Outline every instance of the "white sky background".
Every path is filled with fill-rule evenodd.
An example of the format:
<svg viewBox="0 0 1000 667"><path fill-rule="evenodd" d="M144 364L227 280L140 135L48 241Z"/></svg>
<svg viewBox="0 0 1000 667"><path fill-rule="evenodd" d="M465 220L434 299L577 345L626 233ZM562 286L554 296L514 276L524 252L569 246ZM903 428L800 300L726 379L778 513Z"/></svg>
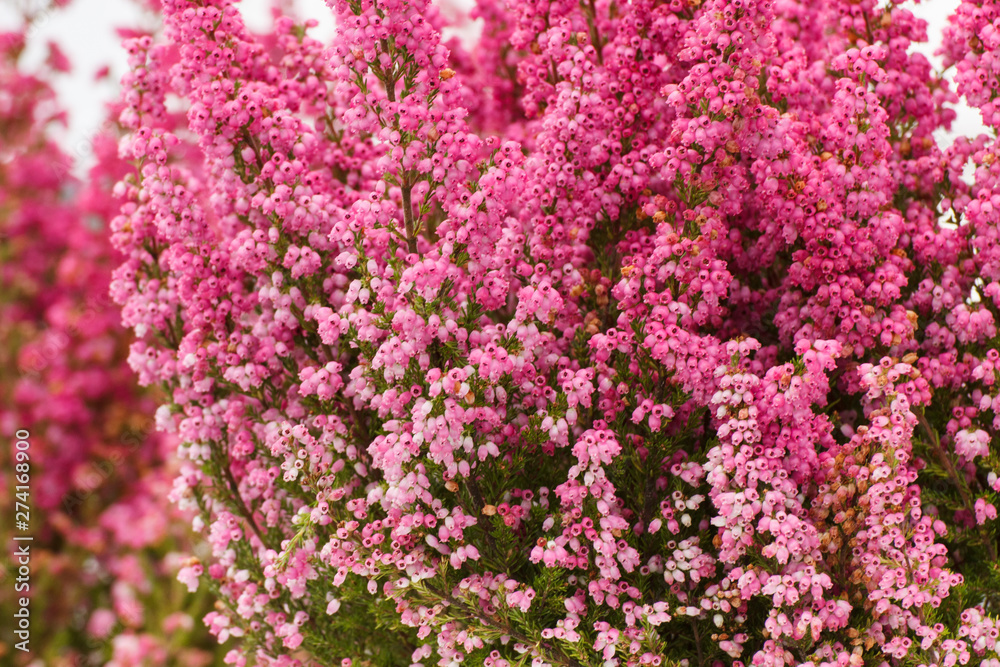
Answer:
<svg viewBox="0 0 1000 667"><path fill-rule="evenodd" d="M57 41L74 66L72 73L59 76L54 84L63 106L69 112L70 123L60 140L76 163L78 175L91 165L89 141L105 120L105 105L118 96L118 82L127 68L127 60L115 31L116 27L156 27L156 17L143 13L131 0L74 0L67 8L41 13L31 31L23 62L30 71L46 60L49 40ZM959 0L926 0L918 4L911 0L903 5L928 22L929 43L912 47L927 56L936 67L940 68L940 59L932 54L941 42L942 29L947 23L947 18L959 4ZM332 14L323 0L293 0L300 17L318 19L321 25L312 33L319 38L327 39L333 35ZM942 132L939 141L943 144L951 144L951 137L958 135L974 136L985 130L978 112L962 104L957 108L958 116L950 133ZM271 0L243 0L241 7L246 21L252 29L261 31L269 28ZM15 29L20 23L20 8L46 5L45 0L0 0L0 31ZM105 65L110 66L111 75L101 82L94 82L94 74ZM469 7L474 0L453 0L447 5ZM463 37L476 38L467 32Z"/></svg>

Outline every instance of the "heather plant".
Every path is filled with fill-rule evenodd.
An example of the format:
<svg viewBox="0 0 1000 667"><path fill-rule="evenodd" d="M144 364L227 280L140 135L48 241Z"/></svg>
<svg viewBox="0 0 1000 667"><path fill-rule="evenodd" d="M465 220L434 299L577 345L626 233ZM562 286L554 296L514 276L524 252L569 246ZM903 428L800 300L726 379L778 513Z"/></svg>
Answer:
<svg viewBox="0 0 1000 667"><path fill-rule="evenodd" d="M123 208L111 222L112 241L125 257L110 290L137 338L128 358L141 383L167 390L156 424L177 438L184 465L171 494L211 546L211 558L188 560L178 577L193 590L206 586L219 600L204 622L219 639L239 638L226 660L234 665L557 665L812 666L999 665L997 475L1000 267L996 63L1000 57L1000 5L963 1L946 30L943 74L909 46L926 39L926 24L895 2L780 0L481 0L471 12L483 29L475 47L441 39L447 22L427 0L328 0L338 28L329 45L309 36L314 24L280 16L271 35L253 36L230 0L163 0L164 34L129 40L120 153L133 167L114 188ZM981 111L990 133L940 146L934 132L950 126L959 96Z"/></svg>
<svg viewBox="0 0 1000 667"><path fill-rule="evenodd" d="M0 602L5 619L0 639L0 656L4 665L148 667L181 663L195 667L211 664L219 649L196 620L212 607L206 595L192 597L176 579L178 555L192 548L188 514L160 501L170 490L176 469L172 437L156 432L152 416L157 400L147 391L139 391L125 362L132 337L120 324L120 312L108 294L112 269L122 260L111 247L105 221L117 207L110 191L127 166L117 158L115 138L103 134L94 138L96 165L86 186L72 176L72 162L51 138L51 129L66 119L49 84L69 64L56 45L42 70L30 74L21 62L26 30L0 34L0 396L0 434L4 440L0 503L4 565L0 575ZM30 638L14 636L21 597L30 599ZM26 464L13 445L17 433L27 433Z"/></svg>

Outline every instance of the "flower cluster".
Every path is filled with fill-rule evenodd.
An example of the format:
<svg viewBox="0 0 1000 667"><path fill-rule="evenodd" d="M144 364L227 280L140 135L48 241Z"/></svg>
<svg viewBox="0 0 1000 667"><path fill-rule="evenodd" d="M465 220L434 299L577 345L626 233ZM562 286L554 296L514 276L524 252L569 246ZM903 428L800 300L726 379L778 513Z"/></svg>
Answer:
<svg viewBox="0 0 1000 667"><path fill-rule="evenodd" d="M129 167L117 158L115 137L104 131L90 141L97 161L86 185L71 175L72 161L50 138L52 128L65 120L48 80L52 69L64 70L64 58L54 44L47 68L30 74L21 55L28 42L27 30L0 35L0 226L0 436L12 444L17 433L28 432L27 459L15 458L15 447L5 447L0 502L4 516L0 599L5 609L19 609L18 597L30 599L31 631L27 652L0 642L0 651L11 664L136 665L207 664L218 650L195 619L203 613L204 601L183 598L175 580L178 553L191 548L189 516L163 504L176 472L174 439L156 432L152 416L157 398L136 388L134 376L125 362L132 336L120 326L120 312L108 295L112 269L122 259L111 247L104 223L118 207L110 189ZM30 575L24 578L18 547L28 547ZM14 479L27 468L27 484Z"/></svg>
<svg viewBox="0 0 1000 667"><path fill-rule="evenodd" d="M998 146L986 136L939 148L934 132L949 125L958 96L910 46L926 38L926 25L897 2L732 0L479 2L483 39L471 49L441 39L447 20L427 0L328 0L339 30L331 46L313 39L306 24L279 15L269 36L252 35L231 0L163 0L163 37L130 40L120 155L135 167L114 188L122 209L111 221L112 241L125 257L110 288L136 338L128 360L141 381L167 390L156 424L177 437L184 466L170 495L206 535L212 558L188 562L179 576L189 588L208 585L220 604L204 621L219 639L240 638L230 664L591 665L795 665L998 664L997 477L997 318L1000 314ZM992 114L993 4L963 2L946 37L946 55L958 65L958 94ZM973 185L960 179L968 163L976 166Z"/></svg>

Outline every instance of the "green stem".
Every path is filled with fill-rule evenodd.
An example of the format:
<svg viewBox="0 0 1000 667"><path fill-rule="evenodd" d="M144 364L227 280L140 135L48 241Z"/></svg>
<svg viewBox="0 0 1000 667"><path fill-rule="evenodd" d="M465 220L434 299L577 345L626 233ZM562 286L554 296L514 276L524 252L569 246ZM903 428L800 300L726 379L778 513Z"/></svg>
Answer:
<svg viewBox="0 0 1000 667"><path fill-rule="evenodd" d="M411 199L412 183L411 185L408 178L404 178L401 185L403 209L404 223L408 249L409 253L417 253L417 247L414 226L414 218Z"/></svg>
<svg viewBox="0 0 1000 667"><path fill-rule="evenodd" d="M549 654L549 661L568 667L584 667L578 661L569 656L557 647L547 642L539 640L533 640L501 620L485 616L473 606L431 586L426 586L427 590L463 613L476 618L485 627L495 627L519 642L527 646L532 646L545 651Z"/></svg>
<svg viewBox="0 0 1000 667"><path fill-rule="evenodd" d="M970 513L975 513L974 506L965 482L960 476L950 458L941 445L940 439L927 420L922 411L916 412L918 419L928 436L935 454L957 489L965 507ZM979 526L979 531L985 546L990 562L997 562L997 551L984 526Z"/></svg>

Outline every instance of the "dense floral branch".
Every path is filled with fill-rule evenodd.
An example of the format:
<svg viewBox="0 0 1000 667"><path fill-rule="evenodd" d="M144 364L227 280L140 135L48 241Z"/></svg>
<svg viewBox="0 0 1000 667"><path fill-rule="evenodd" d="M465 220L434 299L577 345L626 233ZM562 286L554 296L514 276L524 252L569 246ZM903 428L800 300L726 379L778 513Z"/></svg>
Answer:
<svg viewBox="0 0 1000 667"><path fill-rule="evenodd" d="M138 339L130 358L142 382L164 385L171 397L158 416L191 464L173 497L200 509L214 557L204 579L226 603L212 630L246 637L235 664L341 664L626 665L950 665L975 659L997 665L997 571L982 564L996 555L996 406L998 298L996 148L987 136L939 149L933 133L951 122L956 96L909 45L925 38L925 24L895 3L738 0L480 2L484 38L471 52L441 38L446 19L426 0L330 0L338 31L329 49L284 17L268 37L251 35L231 1L167 1L162 42L135 41L123 120L132 131L121 147L137 168L117 189L124 202L112 236L127 258L112 289ZM991 117L993 96L976 72L993 60L995 9L964 2L947 34L960 92ZM187 109L187 129L169 123L168 100ZM969 161L978 168L971 187L959 178ZM182 574L195 586L200 564Z"/></svg>

